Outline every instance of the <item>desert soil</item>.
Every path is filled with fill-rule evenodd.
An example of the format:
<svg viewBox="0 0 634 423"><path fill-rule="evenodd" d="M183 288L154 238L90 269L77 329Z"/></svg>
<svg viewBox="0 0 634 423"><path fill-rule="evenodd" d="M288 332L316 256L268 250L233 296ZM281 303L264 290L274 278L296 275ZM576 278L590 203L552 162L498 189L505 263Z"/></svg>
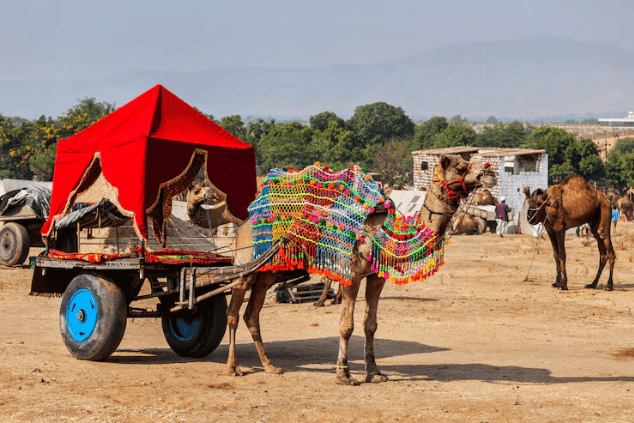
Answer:
<svg viewBox="0 0 634 423"><path fill-rule="evenodd" d="M129 319L125 336L118 350L105 362L80 361L72 357L61 340L58 321L60 298L29 297L31 271L27 269L0 269L0 420L21 422L78 421L143 422L203 422L360 421L499 422L522 421L549 422L634 422L634 224L620 223L614 240L617 256L614 292L603 291L608 275L604 273L597 291L582 288L594 278L598 262L596 243L572 235L567 237L569 292L552 289L555 271L550 242L523 235L454 236L446 249L446 264L428 281L402 286L386 284L380 305L376 346L377 362L390 381L380 384L363 383L363 294L357 302L356 329L350 344L351 369L361 386L339 386L334 383L334 364L337 357L339 306L314 307L310 304L277 304L270 298L262 313L261 326L271 360L286 371L281 375L264 374L245 324L238 329L237 356L246 375L239 377L226 376L227 339L206 359L182 359L169 349L157 319Z"/></svg>

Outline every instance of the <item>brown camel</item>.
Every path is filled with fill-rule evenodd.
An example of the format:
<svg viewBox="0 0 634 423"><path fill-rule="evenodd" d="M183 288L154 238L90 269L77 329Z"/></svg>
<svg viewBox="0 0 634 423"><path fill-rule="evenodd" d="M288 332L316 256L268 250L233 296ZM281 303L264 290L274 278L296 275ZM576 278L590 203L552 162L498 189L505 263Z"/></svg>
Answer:
<svg viewBox="0 0 634 423"><path fill-rule="evenodd" d="M343 290L342 309L339 328L340 334L340 345L336 368L336 379L339 384L358 385L357 381L351 377L348 365L348 343L354 328L353 314L361 280L366 277L366 306L364 322L365 336L365 350L366 382L384 382L388 378L380 373L375 361L374 346L374 335L377 328L377 312L379 297L386 281L371 270L371 263L367 260L371 247L371 239L382 226L387 214L384 208L377 207L377 211L369 215L365 221L364 229L367 234L362 243L357 242L354 248L351 261L352 275L352 285L339 288ZM459 197L465 198L472 191L483 185L491 186L495 184L495 176L491 168L485 169L483 165L478 163L469 164L458 155L449 155L440 157L439 174L442 180L449 181L447 190L440 181L432 182L421 213L423 223L440 235L444 234L452 216L459 206ZM253 339L262 364L267 373L281 373L282 369L274 366L266 354L260 332L259 316L268 290L277 280L277 272L255 272L244 279L242 284L233 289L231 302L228 311L229 337L228 375L242 375L236 356L236 332L240 309L247 290L252 290L244 315L244 319ZM250 222L246 222L239 229L236 245L235 264L243 264L252 260L251 244L252 240Z"/></svg>
<svg viewBox="0 0 634 423"><path fill-rule="evenodd" d="M551 242L556 263L557 273L556 282L551 286L567 291L566 255L564 241L565 243L565 230L589 223L591 232L597 241L600 254L600 260L598 272L593 282L584 287L595 289L603 269L608 259L610 264L609 278L605 290L613 290L613 272L615 257L610 235L611 207L609 201L603 193L591 187L583 177L574 174L567 177L559 184L551 186L545 191L538 189L531 194L528 187L523 188L528 203L527 220L531 224L543 223Z"/></svg>
<svg viewBox="0 0 634 423"><path fill-rule="evenodd" d="M472 205L497 205L498 201L491 193L489 190L485 189L478 192L473 196Z"/></svg>
<svg viewBox="0 0 634 423"><path fill-rule="evenodd" d="M634 204L630 198L626 196L617 199L616 204L617 210L621 213L626 216L627 220L631 222L634 218Z"/></svg>
<svg viewBox="0 0 634 423"><path fill-rule="evenodd" d="M477 234L478 235L482 234L482 224L478 221L480 218L475 217L467 213L463 212L453 219L449 226L451 231L452 235L458 235L462 234L469 235ZM485 228L487 223L484 223Z"/></svg>

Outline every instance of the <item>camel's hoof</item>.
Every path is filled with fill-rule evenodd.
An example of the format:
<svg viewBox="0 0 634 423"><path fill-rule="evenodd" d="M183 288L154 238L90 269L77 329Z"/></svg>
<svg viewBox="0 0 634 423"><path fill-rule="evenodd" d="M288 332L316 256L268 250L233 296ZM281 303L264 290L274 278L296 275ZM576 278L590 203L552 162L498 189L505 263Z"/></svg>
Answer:
<svg viewBox="0 0 634 423"><path fill-rule="evenodd" d="M337 377L336 382L337 385L352 386L358 386L360 385L358 381L353 378L339 377Z"/></svg>
<svg viewBox="0 0 634 423"><path fill-rule="evenodd" d="M266 367L265 368L265 373L272 374L283 374L284 372L284 370L282 368L271 365Z"/></svg>
<svg viewBox="0 0 634 423"><path fill-rule="evenodd" d="M564 291L568 290L568 287L566 286L558 286L558 289Z"/></svg>
<svg viewBox="0 0 634 423"><path fill-rule="evenodd" d="M365 381L368 383L379 383L388 381L388 377L384 375L379 372L373 372L375 373L368 374L366 377Z"/></svg>
<svg viewBox="0 0 634 423"><path fill-rule="evenodd" d="M550 285L553 286L551 287L558 288L559 286L559 284L558 283L554 283Z"/></svg>
<svg viewBox="0 0 634 423"><path fill-rule="evenodd" d="M235 377L239 376L243 376L243 373L238 366L234 368L230 368L228 369L226 374L230 376L235 376Z"/></svg>
<svg viewBox="0 0 634 423"><path fill-rule="evenodd" d="M320 301L318 301L312 304L314 305L312 306L317 307L323 307L325 306L324 302Z"/></svg>
<svg viewBox="0 0 634 423"><path fill-rule="evenodd" d="M588 284L583 288L590 289L595 289L596 287L597 286L592 284Z"/></svg>
<svg viewBox="0 0 634 423"><path fill-rule="evenodd" d="M611 286L607 286L603 289L606 291L613 291L613 287Z"/></svg>

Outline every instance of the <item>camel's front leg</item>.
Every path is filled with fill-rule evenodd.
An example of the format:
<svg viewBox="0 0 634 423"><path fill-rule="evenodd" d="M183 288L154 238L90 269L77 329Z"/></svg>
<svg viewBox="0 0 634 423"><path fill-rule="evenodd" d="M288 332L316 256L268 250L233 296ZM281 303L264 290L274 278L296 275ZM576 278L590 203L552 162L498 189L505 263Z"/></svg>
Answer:
<svg viewBox="0 0 634 423"><path fill-rule="evenodd" d="M556 288L560 286L561 278L561 268L559 258L559 249L556 232L550 228L546 227L546 230L553 249L553 254L556 266L556 282L551 285Z"/></svg>
<svg viewBox="0 0 634 423"><path fill-rule="evenodd" d="M388 381L387 376L381 374L375 362L374 345L374 335L377 329L377 314L379 298L385 283L385 278L379 278L375 273L366 277L366 309L364 322L365 336L365 346L364 355L367 375L366 382L376 383Z"/></svg>
<svg viewBox="0 0 634 423"><path fill-rule="evenodd" d="M229 348L227 364L227 375L240 376L243 374L238 366L236 354L236 331L238 326L240 309L243 302L246 291L253 285L257 277L257 273L253 273L243 280L243 283L234 288L233 287L231 301L227 311L227 319L229 330Z"/></svg>
<svg viewBox="0 0 634 423"><path fill-rule="evenodd" d="M354 309L361 278L354 278L351 285L347 287L340 286L341 290L343 287L342 301L342 308L340 320L340 342L336 373L337 380L337 384L351 385L355 386L360 384L355 379L350 377L348 362L348 342L354 330Z"/></svg>
<svg viewBox="0 0 634 423"><path fill-rule="evenodd" d="M260 331L259 316L265 300L267 290L275 283L277 276L275 273L268 272L261 273L257 281L253 286L249 302L245 311L244 318L246 324L250 332L257 350L260 359L266 373L282 374L283 370L273 365L266 354Z"/></svg>
<svg viewBox="0 0 634 423"><path fill-rule="evenodd" d="M556 238L558 246L558 259L560 277L558 283L557 287L561 290L568 290L567 283L566 261L565 242L565 232L564 230L556 232Z"/></svg>

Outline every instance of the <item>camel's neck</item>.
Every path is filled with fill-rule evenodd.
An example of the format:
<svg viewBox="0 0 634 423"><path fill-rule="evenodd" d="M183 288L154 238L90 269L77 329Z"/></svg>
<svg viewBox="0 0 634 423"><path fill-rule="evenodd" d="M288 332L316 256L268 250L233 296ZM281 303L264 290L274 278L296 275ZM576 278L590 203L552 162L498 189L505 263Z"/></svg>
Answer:
<svg viewBox="0 0 634 423"><path fill-rule="evenodd" d="M443 235L452 217L459 205L459 199L453 200L449 198L448 193L442 189L440 182L432 182L425 198L424 205L421 209L421 218L423 223L439 235Z"/></svg>
<svg viewBox="0 0 634 423"><path fill-rule="evenodd" d="M210 208L207 210L200 205L196 205L188 206L187 211L188 216L193 223L200 227L209 228L209 221L211 221L211 226L215 228L221 225L229 223L233 223L240 226L244 221L236 217L229 212L226 202L220 204Z"/></svg>

